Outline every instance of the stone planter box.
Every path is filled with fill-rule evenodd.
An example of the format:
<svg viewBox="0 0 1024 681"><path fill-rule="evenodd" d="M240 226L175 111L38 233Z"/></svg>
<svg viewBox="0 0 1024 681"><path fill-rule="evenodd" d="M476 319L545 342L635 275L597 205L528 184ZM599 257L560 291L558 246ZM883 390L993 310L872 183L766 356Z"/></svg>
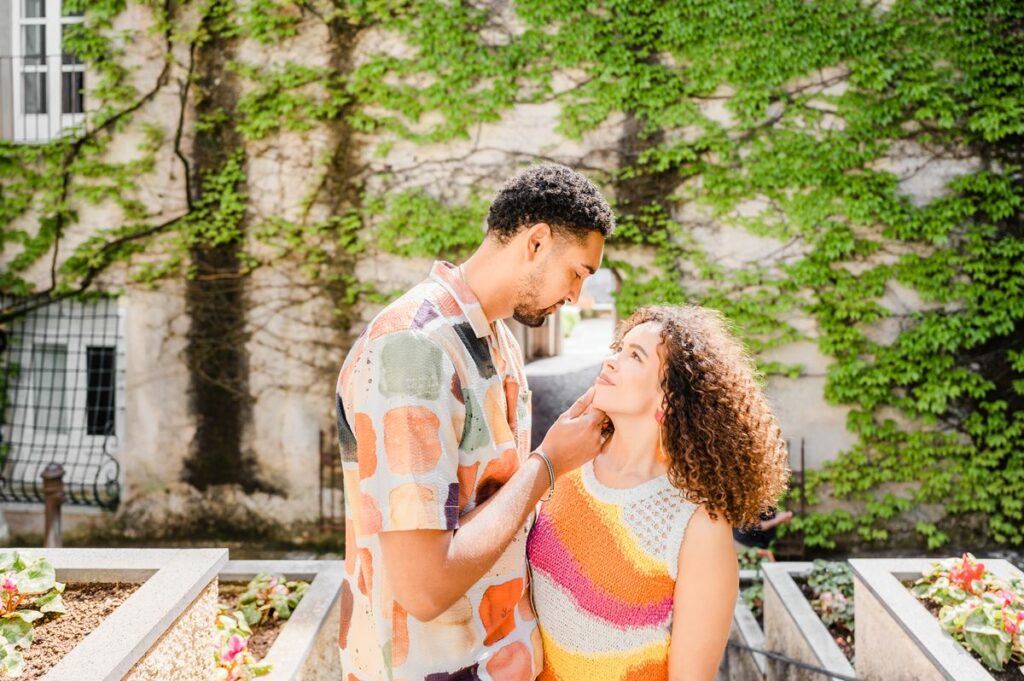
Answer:
<svg viewBox="0 0 1024 681"><path fill-rule="evenodd" d="M341 676L338 642L340 621L340 594L345 565L340 561L229 561L219 572L220 582L247 582L261 572L280 573L290 580L300 579L309 582L310 586L296 608L282 628L263 661L273 665L270 674L259 678L269 681L337 681Z"/></svg>
<svg viewBox="0 0 1024 681"><path fill-rule="evenodd" d="M716 681L760 681L764 679L766 671L766 663L765 656L736 646L737 645L760 649L764 649L764 634L753 613L738 598L729 634L729 643L723 655ZM740 590L761 579L757 570L740 570Z"/></svg>
<svg viewBox="0 0 1024 681"><path fill-rule="evenodd" d="M211 626L217 611L217 573L228 560L227 549L51 549L13 548L18 551L46 557L55 568L58 581L70 583L140 583L140 587L41 678L48 681L75 679L102 681L162 681L167 679L205 681L213 676L213 657L210 652Z"/></svg>
<svg viewBox="0 0 1024 681"><path fill-rule="evenodd" d="M809 603L794 579L811 572L813 564L809 562L779 562L763 564L764 586L764 618L765 648L795 660L827 670L838 678L856 678L855 670ZM783 663L769 663L766 678L770 681L779 679L817 681L825 678L822 674ZM858 620L857 658L861 658L860 639L861 625Z"/></svg>
<svg viewBox="0 0 1024 681"><path fill-rule="evenodd" d="M855 615L857 623L857 672L864 681L991 681L993 675L950 635L943 631L939 622L903 584L904 580L918 579L937 559L851 559L850 564L854 573L855 597ZM1001 577L1022 576L1007 560L983 560L987 569Z"/></svg>

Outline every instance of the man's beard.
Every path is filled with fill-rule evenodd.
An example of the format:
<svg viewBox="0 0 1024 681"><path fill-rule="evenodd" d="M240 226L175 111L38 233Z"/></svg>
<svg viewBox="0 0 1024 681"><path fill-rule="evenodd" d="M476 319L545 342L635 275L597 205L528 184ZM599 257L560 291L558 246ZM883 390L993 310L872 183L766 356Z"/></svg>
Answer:
<svg viewBox="0 0 1024 681"><path fill-rule="evenodd" d="M542 326L547 317L551 314L547 308L540 308L536 292L540 286L540 277L532 273L520 283L517 292L517 303L514 308L513 316L515 320L528 327L534 328Z"/></svg>
<svg viewBox="0 0 1024 681"><path fill-rule="evenodd" d="M538 310L534 307L524 304L516 306L513 313L513 318L526 326L534 328L542 326L550 313L546 309Z"/></svg>

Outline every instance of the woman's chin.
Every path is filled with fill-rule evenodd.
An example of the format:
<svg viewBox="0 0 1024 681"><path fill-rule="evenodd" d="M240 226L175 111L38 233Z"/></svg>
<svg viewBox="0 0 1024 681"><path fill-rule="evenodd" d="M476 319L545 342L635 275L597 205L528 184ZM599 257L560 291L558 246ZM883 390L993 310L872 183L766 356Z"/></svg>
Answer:
<svg viewBox="0 0 1024 681"><path fill-rule="evenodd" d="M597 382L595 386L594 396L592 402L592 406L608 414L609 407L614 407L614 401L610 399L607 390L601 389L608 387Z"/></svg>

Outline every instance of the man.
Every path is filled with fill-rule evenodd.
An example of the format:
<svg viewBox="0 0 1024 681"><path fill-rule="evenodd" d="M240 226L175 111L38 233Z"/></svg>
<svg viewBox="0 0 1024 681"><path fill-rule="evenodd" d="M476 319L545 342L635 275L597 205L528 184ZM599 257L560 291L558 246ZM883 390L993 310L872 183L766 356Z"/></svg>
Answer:
<svg viewBox="0 0 1024 681"><path fill-rule="evenodd" d="M337 387L338 434L343 458L346 524L346 576L342 594L340 645L345 680L535 679L542 667L542 649L530 600L525 548L527 534L537 503L553 490L554 479L595 456L600 449L603 414L590 408L588 392L551 427L538 450L530 451L530 401L521 351L503 319L510 317L535 328L566 301L577 301L583 281L600 267L605 239L615 229L611 210L592 182L567 167L537 165L515 176L500 190L490 208L484 242L461 267L436 261L429 277L379 313L352 347L342 368Z"/></svg>

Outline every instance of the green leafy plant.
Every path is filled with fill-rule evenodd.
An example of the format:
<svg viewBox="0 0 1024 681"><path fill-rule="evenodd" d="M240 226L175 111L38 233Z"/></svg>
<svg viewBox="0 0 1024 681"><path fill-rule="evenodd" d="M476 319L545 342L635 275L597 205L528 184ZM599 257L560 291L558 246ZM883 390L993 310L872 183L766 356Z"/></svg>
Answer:
<svg viewBox="0 0 1024 681"><path fill-rule="evenodd" d="M253 628L258 628L276 620L288 620L310 585L302 580L287 580L282 574L260 573L247 584L245 589L232 605L221 605L214 627L214 650L217 672L217 681L242 681L271 672L271 666L257 660L249 649L249 641L253 634Z"/></svg>
<svg viewBox="0 0 1024 681"><path fill-rule="evenodd" d="M242 612L249 626L254 627L273 619L285 620L289 618L310 585L302 580L288 580L281 574L261 573L248 583L246 590L239 596L237 609Z"/></svg>
<svg viewBox="0 0 1024 681"><path fill-rule="evenodd" d="M842 561L828 561L819 559L814 561L812 567L805 580L806 588L805 592L812 607L821 620L827 625L835 641L848 657L852 657L855 626L854 592L852 571L847 563Z"/></svg>
<svg viewBox="0 0 1024 681"><path fill-rule="evenodd" d="M1024 584L1018 580L1009 581L998 578L971 554L966 553L961 557L935 563L910 589L919 599L939 605L938 618L943 628L977 656L990 669L1001 671L1012 661L1018 665L1024 664Z"/></svg>
<svg viewBox="0 0 1024 681"><path fill-rule="evenodd" d="M754 581L748 586L742 589L740 593L741 602L751 611L755 618L759 619L763 616L764 598L764 587L762 578Z"/></svg>
<svg viewBox="0 0 1024 681"><path fill-rule="evenodd" d="M743 547L737 554L740 570L758 570L757 577L740 591L740 599L759 621L763 615L764 592L763 579L760 572L761 565L765 562L774 562L774 557L770 550L753 547Z"/></svg>
<svg viewBox="0 0 1024 681"><path fill-rule="evenodd" d="M580 310L575 308L569 309L563 307L559 310L562 326L562 334L564 338L570 337L573 331L581 319L581 314Z"/></svg>
<svg viewBox="0 0 1024 681"><path fill-rule="evenodd" d="M10 552L0 552L0 629L0 670L13 677L22 676L25 664L22 654L33 642L33 624L49 615L58 615L66 612L62 597L66 585L56 581L55 570L46 558L14 551Z"/></svg>

